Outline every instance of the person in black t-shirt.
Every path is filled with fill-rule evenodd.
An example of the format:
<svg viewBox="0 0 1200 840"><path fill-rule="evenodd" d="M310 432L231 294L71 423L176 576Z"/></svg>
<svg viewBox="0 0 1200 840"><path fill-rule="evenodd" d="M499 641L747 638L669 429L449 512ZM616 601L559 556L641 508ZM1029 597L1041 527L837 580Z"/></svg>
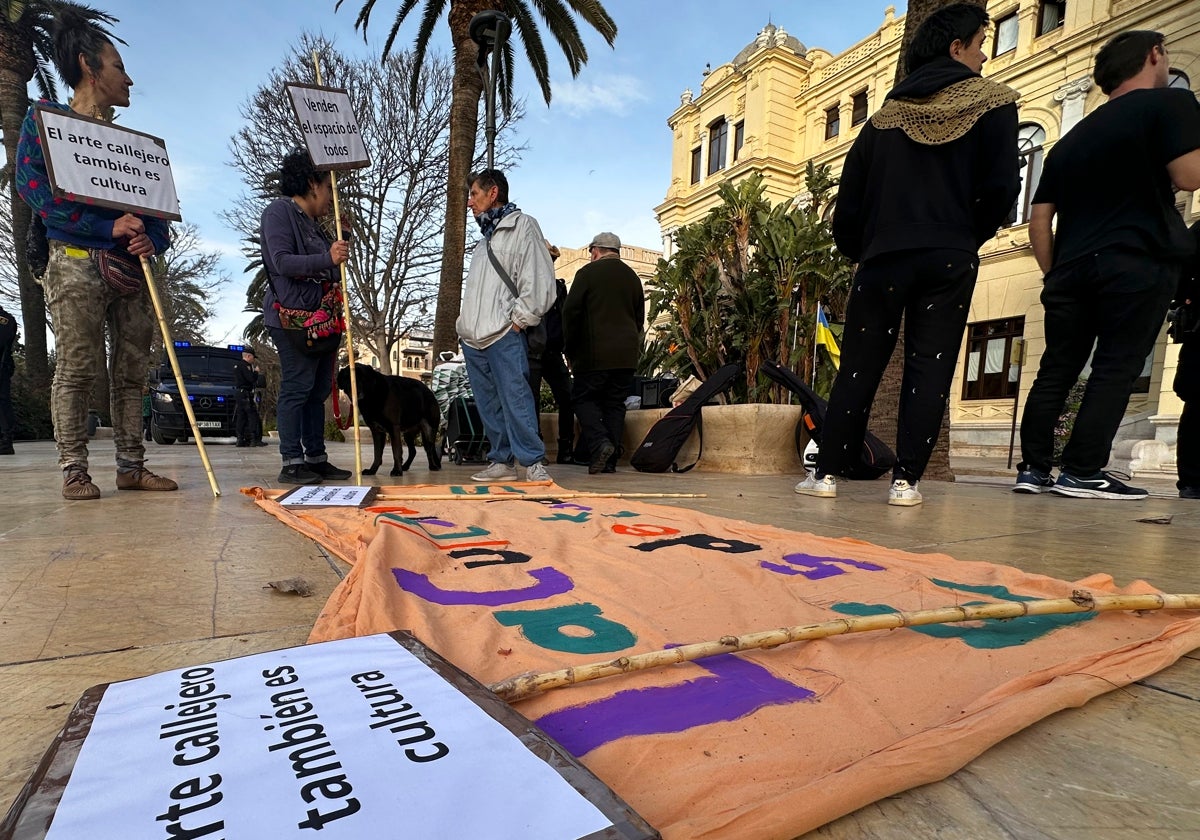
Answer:
<svg viewBox="0 0 1200 840"><path fill-rule="evenodd" d="M1067 133L1048 153L1033 201L1029 230L1034 254L1045 275L1041 301L1045 310L1046 348L1021 421L1022 460L1014 491L1122 500L1146 498L1147 491L1129 486L1104 470L1135 381L1153 348L1184 264L1196 247L1174 205L1174 189L1200 190L1200 105L1188 90L1168 89L1169 61L1161 33L1130 30L1113 37L1097 55L1094 77L1109 100ZM1054 430L1068 394L1091 354L1093 359L1087 387L1055 481L1051 476Z"/></svg>

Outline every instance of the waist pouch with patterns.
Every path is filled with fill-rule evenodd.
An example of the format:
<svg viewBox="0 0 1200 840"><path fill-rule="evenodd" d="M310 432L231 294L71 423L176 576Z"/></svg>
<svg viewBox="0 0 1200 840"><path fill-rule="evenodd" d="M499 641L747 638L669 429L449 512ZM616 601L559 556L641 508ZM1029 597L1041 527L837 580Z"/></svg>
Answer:
<svg viewBox="0 0 1200 840"><path fill-rule="evenodd" d="M320 306L315 310L307 310L286 308L276 303L281 325L287 338L298 351L308 356L321 356L335 351L340 345L345 326L341 304L342 300L340 286L336 282L325 283Z"/></svg>
<svg viewBox="0 0 1200 840"><path fill-rule="evenodd" d="M88 250L100 276L110 288L121 295L129 295L139 292L144 286L145 281L140 259L118 245L111 249L94 248Z"/></svg>

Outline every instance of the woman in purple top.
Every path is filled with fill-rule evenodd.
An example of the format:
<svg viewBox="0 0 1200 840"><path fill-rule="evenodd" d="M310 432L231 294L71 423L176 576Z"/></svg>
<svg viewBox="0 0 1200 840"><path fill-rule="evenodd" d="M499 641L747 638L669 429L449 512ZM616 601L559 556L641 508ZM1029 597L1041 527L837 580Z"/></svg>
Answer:
<svg viewBox="0 0 1200 840"><path fill-rule="evenodd" d="M330 212L332 193L330 173L315 171L304 148L295 149L283 159L280 175L280 195L263 211L260 228L261 254L270 285L264 298L264 321L278 351L281 364L281 381L277 407L277 421L283 466L279 478L280 483L307 485L326 479L347 479L352 472L334 467L327 459L324 438L324 402L330 394L337 348L317 357L303 353L287 334L301 331L284 329L280 319L280 309L317 311L327 287L336 281L334 268L348 260L349 246L345 240L330 241L316 221Z"/></svg>

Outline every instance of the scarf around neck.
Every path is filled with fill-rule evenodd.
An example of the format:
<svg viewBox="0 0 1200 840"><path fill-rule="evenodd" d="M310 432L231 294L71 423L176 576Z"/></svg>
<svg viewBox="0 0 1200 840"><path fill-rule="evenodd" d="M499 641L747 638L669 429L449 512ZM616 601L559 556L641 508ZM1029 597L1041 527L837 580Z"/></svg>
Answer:
<svg viewBox="0 0 1200 840"><path fill-rule="evenodd" d="M519 209L514 203L510 202L502 206L494 206L475 218L478 224L484 237L490 239L501 219L513 212Z"/></svg>

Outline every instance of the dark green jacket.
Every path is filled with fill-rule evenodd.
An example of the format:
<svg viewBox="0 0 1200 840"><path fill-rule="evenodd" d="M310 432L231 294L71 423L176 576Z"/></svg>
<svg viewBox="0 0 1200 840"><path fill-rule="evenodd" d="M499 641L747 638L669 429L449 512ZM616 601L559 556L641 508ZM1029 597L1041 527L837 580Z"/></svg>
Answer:
<svg viewBox="0 0 1200 840"><path fill-rule="evenodd" d="M645 297L640 280L635 272L617 257L598 259L578 270L563 308L564 352L571 364L573 372L580 373L596 370L635 369L641 353L645 312Z"/></svg>

